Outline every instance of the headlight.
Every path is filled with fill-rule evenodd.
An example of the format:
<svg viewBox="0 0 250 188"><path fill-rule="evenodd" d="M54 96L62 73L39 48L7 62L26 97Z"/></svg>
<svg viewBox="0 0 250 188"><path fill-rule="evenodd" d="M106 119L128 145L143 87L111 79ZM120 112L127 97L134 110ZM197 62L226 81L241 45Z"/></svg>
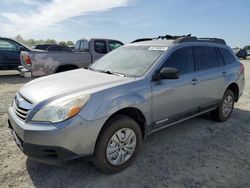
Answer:
<svg viewBox="0 0 250 188"><path fill-rule="evenodd" d="M39 110L34 116L33 115L32 121L49 122L54 123L63 121L72 117L79 113L80 111L84 106L88 100L89 99L89 95L83 95L85 96L80 96L68 99L60 99L48 104L48 105Z"/></svg>

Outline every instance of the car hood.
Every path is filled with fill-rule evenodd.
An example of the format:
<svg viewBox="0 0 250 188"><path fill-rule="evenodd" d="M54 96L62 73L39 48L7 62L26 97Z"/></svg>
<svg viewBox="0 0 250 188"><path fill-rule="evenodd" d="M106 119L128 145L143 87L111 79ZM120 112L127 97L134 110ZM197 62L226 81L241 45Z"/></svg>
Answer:
<svg viewBox="0 0 250 188"><path fill-rule="evenodd" d="M129 82L134 80L134 78L122 77L115 75L108 74L104 73L96 72L84 69L79 69L56 74L39 78L36 79L26 84L20 89L19 93L26 99L34 104L36 104L42 101L52 98L56 98L60 96L64 96L80 92L82 92L90 94L98 91Z"/></svg>

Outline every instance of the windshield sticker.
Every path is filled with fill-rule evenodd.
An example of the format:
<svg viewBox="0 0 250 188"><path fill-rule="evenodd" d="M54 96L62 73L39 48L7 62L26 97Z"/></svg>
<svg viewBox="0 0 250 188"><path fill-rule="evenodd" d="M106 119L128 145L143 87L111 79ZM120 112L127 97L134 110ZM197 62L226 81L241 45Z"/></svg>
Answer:
<svg viewBox="0 0 250 188"><path fill-rule="evenodd" d="M160 51L165 51L169 48L167 47L157 47L153 46L155 47L149 47L148 51L149 50L153 50Z"/></svg>

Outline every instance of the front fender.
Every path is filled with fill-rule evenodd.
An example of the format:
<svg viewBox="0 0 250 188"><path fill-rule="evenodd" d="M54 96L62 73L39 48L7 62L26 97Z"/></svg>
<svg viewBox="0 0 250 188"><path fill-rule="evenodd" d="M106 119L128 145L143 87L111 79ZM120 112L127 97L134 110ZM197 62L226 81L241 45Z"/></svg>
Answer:
<svg viewBox="0 0 250 188"><path fill-rule="evenodd" d="M150 106L151 108L150 102L147 98L141 95L131 94L130 95L116 96L112 98L107 98L105 97L90 101L85 107L85 108L81 114L80 113L81 117L88 121L91 121L97 119L107 118L109 117L116 112L122 109L131 107L139 110L143 113L148 123L150 120Z"/></svg>

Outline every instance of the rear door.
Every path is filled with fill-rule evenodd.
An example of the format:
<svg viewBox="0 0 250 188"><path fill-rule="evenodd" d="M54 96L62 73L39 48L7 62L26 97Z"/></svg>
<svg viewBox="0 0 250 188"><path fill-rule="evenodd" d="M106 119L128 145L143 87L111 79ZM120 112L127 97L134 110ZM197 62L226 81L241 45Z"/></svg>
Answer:
<svg viewBox="0 0 250 188"><path fill-rule="evenodd" d="M221 97L220 92L220 88L223 87L224 79L226 73L224 69L224 64L221 55L218 53L216 48L211 46L199 46L195 47L195 52L198 63L199 74L197 76L199 83L199 99L198 97L199 106L203 108L209 107L215 105L218 103Z"/></svg>
<svg viewBox="0 0 250 188"><path fill-rule="evenodd" d="M20 64L19 58L20 52L18 49L19 46L7 40L1 39L0 40L0 69L17 69Z"/></svg>

